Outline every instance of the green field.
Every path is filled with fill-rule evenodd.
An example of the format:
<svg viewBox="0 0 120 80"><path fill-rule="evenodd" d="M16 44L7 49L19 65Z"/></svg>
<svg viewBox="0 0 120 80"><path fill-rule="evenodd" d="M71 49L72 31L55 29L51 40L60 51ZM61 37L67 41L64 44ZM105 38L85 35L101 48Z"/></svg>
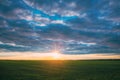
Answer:
<svg viewBox="0 0 120 80"><path fill-rule="evenodd" d="M0 63L0 80L120 80L120 60L94 60L82 61L78 60L74 61L70 60L66 61L52 60L54 61L9 61L1 60Z"/></svg>

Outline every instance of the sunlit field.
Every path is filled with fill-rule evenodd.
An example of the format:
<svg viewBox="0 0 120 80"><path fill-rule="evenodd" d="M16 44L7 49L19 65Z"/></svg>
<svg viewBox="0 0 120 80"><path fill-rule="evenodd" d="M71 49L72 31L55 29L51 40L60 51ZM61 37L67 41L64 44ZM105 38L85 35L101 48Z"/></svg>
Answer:
<svg viewBox="0 0 120 80"><path fill-rule="evenodd" d="M26 61L20 60L22 61L16 60L17 61L7 60L1 60L0 63L0 80L120 80L120 60L55 60L37 61ZM55 56L55 58L57 57L59 56Z"/></svg>

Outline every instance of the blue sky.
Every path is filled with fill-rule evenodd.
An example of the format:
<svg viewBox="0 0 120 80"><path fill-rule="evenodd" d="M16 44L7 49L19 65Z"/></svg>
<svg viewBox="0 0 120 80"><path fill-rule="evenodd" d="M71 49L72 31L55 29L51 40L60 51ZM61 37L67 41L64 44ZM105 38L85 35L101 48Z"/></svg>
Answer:
<svg viewBox="0 0 120 80"><path fill-rule="evenodd" d="M113 54L120 54L120 0L0 0L0 52L22 52L34 52L47 53L52 51L56 48L60 53L65 54L94 54L98 53Z"/></svg>

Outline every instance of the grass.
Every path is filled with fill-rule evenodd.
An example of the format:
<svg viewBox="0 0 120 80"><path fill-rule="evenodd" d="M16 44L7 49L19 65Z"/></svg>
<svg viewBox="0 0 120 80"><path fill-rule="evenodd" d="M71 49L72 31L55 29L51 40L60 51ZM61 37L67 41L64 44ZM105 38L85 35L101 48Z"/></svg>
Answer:
<svg viewBox="0 0 120 80"><path fill-rule="evenodd" d="M19 61L1 60L0 63L0 80L120 80L120 60L90 60L82 61L78 60L74 61L61 61L57 60L49 61Z"/></svg>

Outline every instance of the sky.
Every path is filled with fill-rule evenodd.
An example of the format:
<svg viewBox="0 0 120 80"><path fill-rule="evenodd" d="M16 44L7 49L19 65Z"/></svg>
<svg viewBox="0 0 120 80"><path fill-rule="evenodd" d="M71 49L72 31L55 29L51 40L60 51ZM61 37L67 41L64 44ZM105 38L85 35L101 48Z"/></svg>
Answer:
<svg viewBox="0 0 120 80"><path fill-rule="evenodd" d="M50 55L47 53L53 53L56 51L63 55L68 55L77 59L78 58L74 56L83 55L91 55L91 54L100 56L101 54L103 58L106 55L111 57L112 56L117 56L120 60L120 0L0 0L0 59L5 58L16 56L17 56L17 58L23 55L26 55L26 57L29 55L33 56L33 54L38 56L42 56L42 54L46 55Z"/></svg>

